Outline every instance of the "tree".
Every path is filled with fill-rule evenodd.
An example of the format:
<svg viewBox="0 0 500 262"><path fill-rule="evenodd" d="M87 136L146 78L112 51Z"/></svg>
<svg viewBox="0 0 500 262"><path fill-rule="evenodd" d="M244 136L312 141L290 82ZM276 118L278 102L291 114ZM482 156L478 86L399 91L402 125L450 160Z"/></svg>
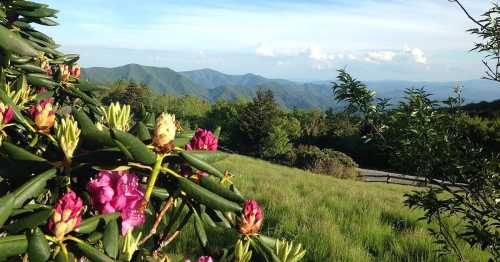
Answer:
<svg viewBox="0 0 500 262"><path fill-rule="evenodd" d="M240 118L240 139L241 145L240 147L241 151L250 154L255 154L258 156L263 156L263 150L262 146L264 141L271 133L274 127L277 123L282 113L279 108L278 104L274 101L274 96L271 90L258 90L254 99L243 108L239 114Z"/></svg>
<svg viewBox="0 0 500 262"><path fill-rule="evenodd" d="M492 153L484 150L487 146L468 136L464 114L460 109L462 100L458 89L457 95L441 103L431 100L428 93L421 89L408 89L404 100L395 108L389 111L373 103L374 99L356 99L358 88L366 87L358 84L352 85L352 78L342 73L339 77L340 84L336 86L337 90L346 96L339 97L343 102L354 103L352 107L364 109L365 122L370 124L371 130L366 133L366 138L381 147L390 158L391 162L396 169L407 174L426 178L429 182L425 191L416 191L406 195L406 204L411 207L424 209L427 222L435 222L439 229L431 231L443 248L442 252L455 254L462 262L464 258L458 243L465 240L472 246L478 246L490 252L492 261L500 259L500 160L498 152ZM448 217L457 217L461 225L452 228L445 222Z"/></svg>

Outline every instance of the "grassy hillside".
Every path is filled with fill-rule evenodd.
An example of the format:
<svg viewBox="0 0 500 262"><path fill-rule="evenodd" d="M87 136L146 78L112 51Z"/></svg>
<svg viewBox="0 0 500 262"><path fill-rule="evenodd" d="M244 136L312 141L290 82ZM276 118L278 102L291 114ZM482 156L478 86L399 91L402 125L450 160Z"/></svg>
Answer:
<svg viewBox="0 0 500 262"><path fill-rule="evenodd" d="M425 223L417 220L421 213L405 208L402 203L404 193L416 188L382 184L375 184L337 179L313 174L296 169L289 168L242 156L234 155L218 163L218 167L234 171L238 176L234 181L248 197L258 200L264 206L265 220L264 232L275 237L294 239L306 246L308 252L305 261L351 261L355 262L370 261L454 261L454 258L438 257L434 251L437 247L427 232ZM193 230L190 226L170 248L176 253L200 254L197 243L191 243L195 238ZM469 261L487 261L480 251L466 249ZM231 237L221 238L226 235L211 229L210 238L225 243L234 241Z"/></svg>

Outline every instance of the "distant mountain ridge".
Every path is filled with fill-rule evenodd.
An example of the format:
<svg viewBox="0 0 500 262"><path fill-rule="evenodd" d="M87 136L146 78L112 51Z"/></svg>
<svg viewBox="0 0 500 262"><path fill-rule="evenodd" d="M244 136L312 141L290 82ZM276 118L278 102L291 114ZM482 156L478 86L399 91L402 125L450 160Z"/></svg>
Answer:
<svg viewBox="0 0 500 262"><path fill-rule="evenodd" d="M326 109L331 107L337 109L343 107L334 101L330 82L324 81L302 83L281 79L271 79L255 74L233 75L226 74L210 69L204 69L181 72L177 72L168 68L137 65L138 64L129 64L123 66L111 68L97 67L86 68L82 69L82 77L98 83L107 83L119 80L132 80L145 83L160 93L179 96L188 95L197 96L212 102L220 100L233 100L240 98L249 100L254 96L258 89L268 89L272 90L278 103L289 108L317 108ZM454 82L422 82L387 80L385 81L371 81L365 82L369 88L375 90L380 97L392 98L394 103L400 100L406 88L413 87L424 87L433 94L433 98L441 100L446 98L453 93L453 87L458 84ZM467 103L485 101L491 101L500 98L500 83L484 80L468 80L460 83L464 86L463 93Z"/></svg>

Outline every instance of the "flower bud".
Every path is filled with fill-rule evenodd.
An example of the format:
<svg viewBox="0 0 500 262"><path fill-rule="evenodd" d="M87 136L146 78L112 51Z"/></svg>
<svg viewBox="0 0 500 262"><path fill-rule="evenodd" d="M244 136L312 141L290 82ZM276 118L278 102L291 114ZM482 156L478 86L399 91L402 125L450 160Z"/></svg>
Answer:
<svg viewBox="0 0 500 262"><path fill-rule="evenodd" d="M118 102L112 103L106 108L102 107L100 109L103 115L103 122L110 128L114 128L126 132L129 130L130 112L130 105L122 105Z"/></svg>
<svg viewBox="0 0 500 262"><path fill-rule="evenodd" d="M53 75L53 71L48 61L49 60L45 60L41 62L41 68L50 76L52 76Z"/></svg>
<svg viewBox="0 0 500 262"><path fill-rule="evenodd" d="M169 152L174 146L174 142L176 131L176 126L175 115L172 114L162 113L157 120L154 132L153 143L156 152L163 153Z"/></svg>
<svg viewBox="0 0 500 262"><path fill-rule="evenodd" d="M77 64L73 64L70 71L70 75L74 77L75 78L79 78L81 73L81 69L79 65Z"/></svg>
<svg viewBox="0 0 500 262"><path fill-rule="evenodd" d="M124 238L122 251L120 255L120 260L129 261L131 261L134 254L137 251L138 247L142 234L142 232L141 232L136 236L138 237L134 237L131 230L129 231L128 231Z"/></svg>
<svg viewBox="0 0 500 262"><path fill-rule="evenodd" d="M62 240L66 234L70 232L79 227L81 220L81 215L83 208L83 202L81 198L76 195L73 191L69 191L69 192L63 195L57 202L54 207L55 211L53 215L49 220L48 227L50 231L52 231L57 240Z"/></svg>
<svg viewBox="0 0 500 262"><path fill-rule="evenodd" d="M254 235L259 233L261 228L263 219L263 215L262 211L260 207L255 200L245 200L243 210L240 220L239 232L244 235Z"/></svg>
<svg viewBox="0 0 500 262"><path fill-rule="evenodd" d="M252 252L250 249L250 241L246 240L247 241L241 241L243 240L239 239L236 244L235 247L235 251L234 253L235 257L234 261L243 262L248 262L250 261L252 256Z"/></svg>
<svg viewBox="0 0 500 262"><path fill-rule="evenodd" d="M197 129L189 144L186 145L186 150L203 150L216 151L218 146L218 139L214 136L212 132L207 130L202 129L198 128L200 129Z"/></svg>
<svg viewBox="0 0 500 262"><path fill-rule="evenodd" d="M81 131L78 127L77 122L70 116L61 120L60 123L56 123L55 127L56 131L56 137L60 146L66 157L69 161L73 156L73 154L78 144Z"/></svg>
<svg viewBox="0 0 500 262"><path fill-rule="evenodd" d="M55 123L55 111L53 105L53 98L47 98L42 100L35 106L34 106L29 110L35 123L36 127L38 131L44 133L48 133Z"/></svg>
<svg viewBox="0 0 500 262"><path fill-rule="evenodd" d="M68 65L64 64L60 64L59 67L58 76L60 80L61 81L65 82L69 80L70 73Z"/></svg>
<svg viewBox="0 0 500 262"><path fill-rule="evenodd" d="M0 102L0 121L2 125L6 125L7 124L12 120L14 112L11 106L7 106Z"/></svg>
<svg viewBox="0 0 500 262"><path fill-rule="evenodd" d="M213 262L213 261L212 257L208 256L201 256L200 258L199 256L198 262Z"/></svg>

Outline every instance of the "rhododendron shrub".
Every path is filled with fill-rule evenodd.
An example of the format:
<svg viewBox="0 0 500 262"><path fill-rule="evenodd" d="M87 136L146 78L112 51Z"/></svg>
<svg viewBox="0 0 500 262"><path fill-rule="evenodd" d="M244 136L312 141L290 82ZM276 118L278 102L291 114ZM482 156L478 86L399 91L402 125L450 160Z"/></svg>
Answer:
<svg viewBox="0 0 500 262"><path fill-rule="evenodd" d="M286 261L297 261L304 255L303 251L289 255L290 245L283 245L281 241L260 235L265 222L265 212L255 200L251 200L242 195L232 182L238 176L229 170L220 170L211 165L224 155L217 151L218 139L210 130L197 129L188 144L179 144L190 132L182 132L174 115L165 112L153 118L137 120L130 116L130 106L117 104L103 105L94 94L102 88L80 79L79 55L61 53L53 39L38 30L42 25L55 27L57 11L44 4L18 0L0 1L0 163L0 260L59 261L82 261L83 257L91 261L170 261L166 256L172 243L189 222L194 226L197 239L192 239L193 245L201 244L204 253L198 254L185 254L186 260L196 258L200 261ZM209 242L205 227L231 227L239 236L234 244L222 250L214 248L219 246Z"/></svg>

